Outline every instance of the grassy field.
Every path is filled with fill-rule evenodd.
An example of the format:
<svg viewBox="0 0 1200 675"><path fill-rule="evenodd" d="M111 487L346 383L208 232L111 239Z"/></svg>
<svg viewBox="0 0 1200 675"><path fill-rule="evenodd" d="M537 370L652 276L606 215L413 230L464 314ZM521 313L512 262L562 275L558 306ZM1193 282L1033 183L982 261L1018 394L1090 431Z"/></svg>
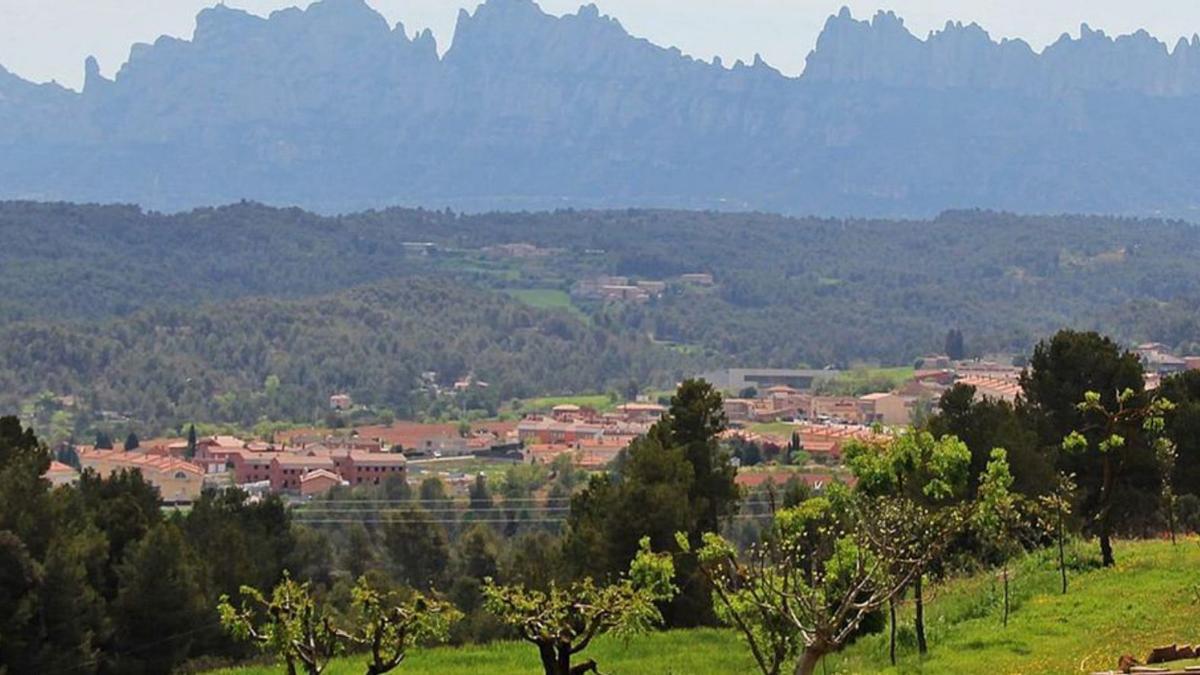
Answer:
<svg viewBox="0 0 1200 675"><path fill-rule="evenodd" d="M1058 571L1051 551L1037 553L1012 565L1013 610L1007 627L1002 625L1002 585L994 572L963 578L933 587L927 596L927 621L930 652L924 659L917 655L909 605L901 607L897 667L889 665L887 633L866 636L819 667L817 672L841 675L876 673L919 674L1054 675L1114 669L1120 654L1131 653L1141 660L1154 646L1200 642L1200 611L1193 588L1200 580L1200 541L1193 538L1173 546L1168 542L1119 542L1116 548L1117 567L1101 570L1094 541L1069 548L1070 588L1067 596L1060 593ZM755 673L747 651L732 631L704 629L653 634L630 641L602 640L586 653L600 663L601 672L614 674L685 673L690 675ZM540 673L534 648L517 642L491 645L435 649L414 653L397 674L467 673L484 672L495 675ZM358 660L347 657L328 671L331 675L346 675L363 672ZM221 671L225 675L263 675L280 672L277 668L261 667Z"/></svg>
<svg viewBox="0 0 1200 675"><path fill-rule="evenodd" d="M617 404L606 394L584 394L586 395L540 397L522 400L521 411L548 411L558 405L575 405L594 409L601 412L611 411Z"/></svg>
<svg viewBox="0 0 1200 675"><path fill-rule="evenodd" d="M655 633L625 643L611 639L599 639L585 652L586 658L594 658L605 675L736 675L757 673L748 654L731 632L707 629ZM489 675L530 675L542 672L536 649L527 643L499 643L494 645L435 649L415 652L395 671L396 675L452 675L482 673ZM365 670L362 659L350 657L338 660L326 671L326 675L361 675ZM219 671L213 675L277 675L283 670L279 667L263 666Z"/></svg>
<svg viewBox="0 0 1200 675"><path fill-rule="evenodd" d="M1034 554L1020 563L1011 584L1016 600L1007 628L1002 625L1002 585L993 573L947 583L938 588L926 611L930 650L924 660L917 656L909 606L901 617L897 667L889 666L887 634L869 636L828 661L829 673L945 673L1038 674L1087 673L1115 668L1120 654L1129 653L1141 660L1155 646L1200 642L1200 607L1195 604L1194 586L1200 581L1200 542L1190 539L1173 547L1169 542L1118 543L1115 569L1099 569L1095 543L1072 547L1071 563L1077 570L1071 575L1068 595L1061 595L1057 570L1050 552Z"/></svg>
<svg viewBox="0 0 1200 675"><path fill-rule="evenodd" d="M747 430L754 433L772 435L778 436L786 439L790 439L793 433L799 429L797 425L786 422L772 422L770 423L751 423L746 425Z"/></svg>
<svg viewBox="0 0 1200 675"><path fill-rule="evenodd" d="M858 367L840 374L835 380L822 384L821 389L840 395L860 395L877 392L889 391L898 387L913 377L915 370L911 367Z"/></svg>
<svg viewBox="0 0 1200 675"><path fill-rule="evenodd" d="M573 304L569 295L565 291L553 289L507 289L505 292L514 298L530 306L541 309L564 309L583 321L589 321L589 317Z"/></svg>

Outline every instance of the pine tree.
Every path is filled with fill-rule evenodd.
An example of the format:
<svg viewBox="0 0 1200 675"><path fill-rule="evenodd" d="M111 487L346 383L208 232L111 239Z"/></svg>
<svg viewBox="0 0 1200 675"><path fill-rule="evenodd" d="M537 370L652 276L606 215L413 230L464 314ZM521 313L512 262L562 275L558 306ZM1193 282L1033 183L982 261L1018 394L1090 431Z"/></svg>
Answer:
<svg viewBox="0 0 1200 675"><path fill-rule="evenodd" d="M190 459L194 458L197 450L197 432L194 424L189 426L187 437L186 459Z"/></svg>

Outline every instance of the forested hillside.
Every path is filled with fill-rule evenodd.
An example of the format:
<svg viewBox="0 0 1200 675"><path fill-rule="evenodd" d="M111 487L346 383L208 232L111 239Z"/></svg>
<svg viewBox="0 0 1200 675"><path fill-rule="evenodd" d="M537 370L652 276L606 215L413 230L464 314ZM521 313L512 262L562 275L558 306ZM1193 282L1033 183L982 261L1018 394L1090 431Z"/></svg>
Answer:
<svg viewBox="0 0 1200 675"><path fill-rule="evenodd" d="M468 215L396 208L327 219L298 210L242 204L175 215L148 214L133 207L11 203L0 205L0 288L0 319L92 319L124 315L146 307L176 308L246 296L305 297L390 278L417 276L447 278L496 289L569 291L576 282L600 274L626 275L634 279L668 279L687 272L711 272L717 281L712 289L676 288L650 303L576 303L610 334L638 333L696 348L707 360L781 366L876 361L906 363L925 352L939 350L947 329L963 329L969 351L1027 350L1036 338L1065 326L1100 329L1127 340L1160 339L1182 347L1196 339L1182 302L1200 295L1200 239L1194 226L1174 222L1074 216L1028 217L977 211L949 212L932 221L796 219L770 215L671 211L570 211ZM526 242L543 248L543 256L523 258L488 254L489 245Z"/></svg>
<svg viewBox="0 0 1200 675"><path fill-rule="evenodd" d="M561 312L534 309L498 293L470 288L451 281L412 278L303 300L251 299L175 309L154 309L92 323L7 322L0 331L0 410L19 410L21 402L43 392L78 397L76 408L86 414L105 412L132 419L141 429L159 430L190 420L251 426L261 420L314 420L324 414L332 393L349 392L358 403L389 410L392 415L410 419L437 404L432 384L446 386L471 374L490 385L472 394L471 407L494 411L499 402L549 392L580 392L624 386L632 378L644 385L672 383L685 372L685 358L639 337L605 331ZM422 388L422 373L438 374ZM87 420L75 419L73 427L86 428Z"/></svg>

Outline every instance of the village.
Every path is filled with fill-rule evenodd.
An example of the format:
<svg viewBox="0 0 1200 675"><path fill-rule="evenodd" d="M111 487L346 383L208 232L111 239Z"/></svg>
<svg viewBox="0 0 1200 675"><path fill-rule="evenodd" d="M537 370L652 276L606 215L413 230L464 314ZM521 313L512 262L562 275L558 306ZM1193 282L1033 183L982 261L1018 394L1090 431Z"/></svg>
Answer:
<svg viewBox="0 0 1200 675"><path fill-rule="evenodd" d="M159 490L165 504L185 505L197 500L204 488L240 487L253 497L276 493L301 503L339 487L378 486L392 479L414 484L432 476L441 480L453 495L465 497L480 467L528 464L549 466L564 457L583 472L603 471L667 412L668 406L642 397L601 410L568 402L526 412L518 421L476 421L468 424L404 422L334 430L314 428L288 430L267 441L226 435L151 439L130 448L98 448L93 445L75 445L59 453L45 477L56 485L74 482L83 469L107 476L122 470L136 470ZM854 396L822 394L823 384L835 381L842 373L832 370L730 368L699 375L724 394L723 409L729 426L720 438L732 449L754 446L753 453L735 453L739 484L747 488L798 479L814 487L843 475L842 452L847 443L887 437L927 414L946 390L958 384L973 387L975 396L1014 403L1020 394L1020 368L997 360L953 360L943 355L921 357L910 378L891 390ZM1162 344L1146 343L1133 348L1145 367L1147 389L1154 389L1164 375L1200 368L1200 356L1179 357ZM331 410L346 410L353 404L349 394L330 395ZM467 381L461 387L486 384Z"/></svg>

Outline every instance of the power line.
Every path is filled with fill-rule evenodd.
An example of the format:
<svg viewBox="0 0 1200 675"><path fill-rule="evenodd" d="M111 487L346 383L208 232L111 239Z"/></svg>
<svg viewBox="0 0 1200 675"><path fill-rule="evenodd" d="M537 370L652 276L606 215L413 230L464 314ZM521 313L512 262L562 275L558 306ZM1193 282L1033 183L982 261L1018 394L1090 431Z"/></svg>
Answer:
<svg viewBox="0 0 1200 675"><path fill-rule="evenodd" d="M321 500L293 506L293 510L302 510L330 504L336 505L347 504L402 504L414 506L422 506L427 503L435 504L440 503L449 503L468 508L471 502L462 500L423 500L419 498L404 499ZM544 498L508 498L498 501L497 505L532 503L569 503L574 498L570 497L548 497ZM771 500L760 495L756 495L738 501L742 504L769 504Z"/></svg>
<svg viewBox="0 0 1200 675"><path fill-rule="evenodd" d="M364 512L365 518L314 518L294 519L294 523L307 525L328 524L376 524L380 525L395 524L409 524L416 525L427 524L450 525L473 524L531 524L562 523L569 519L565 516L546 518L520 518L498 519L493 518L477 519L404 519L380 518L378 513ZM731 516L729 520L753 520L773 517L773 513L765 512L757 514L738 514Z"/></svg>
<svg viewBox="0 0 1200 675"><path fill-rule="evenodd" d="M566 517L531 519L482 519L460 520L406 520L384 519L326 519L296 520L295 523L307 525L320 524L432 524L448 525L469 524L516 524L539 523L561 523L567 521Z"/></svg>

